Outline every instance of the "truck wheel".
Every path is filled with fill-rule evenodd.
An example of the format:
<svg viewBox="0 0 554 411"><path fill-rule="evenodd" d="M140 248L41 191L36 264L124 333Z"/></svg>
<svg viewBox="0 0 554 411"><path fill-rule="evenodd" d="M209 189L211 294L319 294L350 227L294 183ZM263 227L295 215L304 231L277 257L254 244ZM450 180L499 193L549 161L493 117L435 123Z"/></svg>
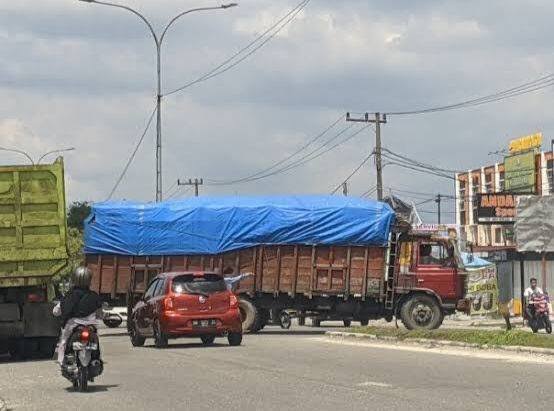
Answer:
<svg viewBox="0 0 554 411"><path fill-rule="evenodd" d="M437 301L433 298L427 295L415 295L403 304L400 311L402 322L406 328L410 330L417 329L425 329L429 330L438 328L442 324L443 316L441 309Z"/></svg>
<svg viewBox="0 0 554 411"><path fill-rule="evenodd" d="M347 319L343 320L343 323L344 327L350 327L351 325L351 320Z"/></svg>
<svg viewBox="0 0 554 411"><path fill-rule="evenodd" d="M282 329L290 329L291 325L291 318L289 314L285 311L282 311L280 314L280 324Z"/></svg>
<svg viewBox="0 0 554 411"><path fill-rule="evenodd" d="M245 332L250 332L253 326L256 319L257 313L257 309L254 304L250 301L246 299L239 299L239 309L241 317L242 323L242 327Z"/></svg>
<svg viewBox="0 0 554 411"><path fill-rule="evenodd" d="M367 326L369 323L369 318L362 318L364 319L360 319L360 325L363 326Z"/></svg>
<svg viewBox="0 0 554 411"><path fill-rule="evenodd" d="M256 313L254 322L250 330L251 333L256 333L263 329L268 322L270 318L270 315L269 310L264 309L256 307Z"/></svg>

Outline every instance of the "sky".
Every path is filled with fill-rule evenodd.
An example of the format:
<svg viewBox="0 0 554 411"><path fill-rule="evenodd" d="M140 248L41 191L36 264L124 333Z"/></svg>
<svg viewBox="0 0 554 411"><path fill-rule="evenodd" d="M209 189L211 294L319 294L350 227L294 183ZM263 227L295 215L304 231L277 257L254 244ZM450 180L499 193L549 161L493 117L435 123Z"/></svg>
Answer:
<svg viewBox="0 0 554 411"><path fill-rule="evenodd" d="M291 155L346 113L404 111L452 103L510 88L550 73L553 57L549 40L553 33L554 2L544 0L433 1L429 0L313 0L281 32L237 66L216 77L165 97L162 110L164 195L185 198L192 191L175 186L177 179L203 178L202 195L285 194L329 194L374 150L375 133L369 128L320 157L288 171L255 181L226 185L209 185L207 181L239 179L259 172ZM65 155L68 200L105 201L142 133L155 103L155 47L148 30L136 16L119 9L72 0L0 0L0 146L24 150L36 158L49 150L76 147ZM553 89L549 89L474 108L411 116L390 116L382 128L383 146L397 153L447 169L464 170L503 160L489 152L505 149L512 138L542 130L546 149L554 132L554 114L550 108ZM237 8L186 15L172 26L162 45L163 92L169 92L201 76L245 46L297 5L300 0L242 0ZM423 203L438 193L453 195L454 181L386 164L383 171L385 190L415 203ZM155 196L155 127L151 128L113 199L152 201ZM186 9L220 4L205 0L126 0L122 3L143 13L159 32L174 15ZM361 195L376 186L375 165L371 159L349 181L350 195ZM315 148L348 126L359 127L341 119L331 131L308 148ZM19 164L27 161L23 156L0 151L0 164ZM434 222L436 206L431 200L419 207L425 221ZM453 221L454 201L443 202L443 221Z"/></svg>

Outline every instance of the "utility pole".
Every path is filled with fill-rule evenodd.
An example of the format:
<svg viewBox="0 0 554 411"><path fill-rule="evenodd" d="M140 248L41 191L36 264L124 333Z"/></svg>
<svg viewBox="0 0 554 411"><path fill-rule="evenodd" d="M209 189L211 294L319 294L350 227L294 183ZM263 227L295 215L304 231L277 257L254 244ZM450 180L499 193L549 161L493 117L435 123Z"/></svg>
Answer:
<svg viewBox="0 0 554 411"><path fill-rule="evenodd" d="M345 183L344 181L342 185L343 191L343 195L346 196L348 195L348 184L345 180Z"/></svg>
<svg viewBox="0 0 554 411"><path fill-rule="evenodd" d="M438 220L438 224L441 224L441 194L438 194L435 201L437 204Z"/></svg>
<svg viewBox="0 0 554 411"><path fill-rule="evenodd" d="M195 197L199 197L199 186L203 185L203 179L201 178L202 179L195 178L194 180L190 179L187 181L181 182L181 180L178 180L177 184L179 185L177 186L194 186L195 188Z"/></svg>
<svg viewBox="0 0 554 411"><path fill-rule="evenodd" d="M352 118L348 112L345 120L350 122L375 123L375 157L377 176L377 199L382 202L383 196L382 163L382 155L381 132L381 124L387 123L386 114L374 113L374 118L370 119L369 113L365 113L364 118Z"/></svg>

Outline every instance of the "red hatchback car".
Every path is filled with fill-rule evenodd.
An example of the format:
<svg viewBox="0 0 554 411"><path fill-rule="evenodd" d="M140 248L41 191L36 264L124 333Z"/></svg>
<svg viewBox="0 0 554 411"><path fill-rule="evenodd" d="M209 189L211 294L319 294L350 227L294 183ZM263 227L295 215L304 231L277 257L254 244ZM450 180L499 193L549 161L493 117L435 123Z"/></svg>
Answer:
<svg viewBox="0 0 554 411"><path fill-rule="evenodd" d="M145 293L132 310L132 314L129 320L129 332L132 346L143 346L146 338L154 338L156 348L160 348L168 346L168 339L183 337L199 337L205 345L212 344L216 337L227 336L229 344L234 347L242 343L242 324L237 297L227 288L222 276L216 273L206 272L180 272L160 274L151 281Z"/></svg>

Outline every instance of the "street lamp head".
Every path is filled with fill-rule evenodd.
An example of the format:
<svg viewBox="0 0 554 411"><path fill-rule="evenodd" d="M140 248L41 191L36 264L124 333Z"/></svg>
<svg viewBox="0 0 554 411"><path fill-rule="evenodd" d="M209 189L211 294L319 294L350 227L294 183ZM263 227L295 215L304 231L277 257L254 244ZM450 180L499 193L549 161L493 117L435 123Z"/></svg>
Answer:
<svg viewBox="0 0 554 411"><path fill-rule="evenodd" d="M225 9L238 6L238 3L228 3L230 4L225 4L221 5L221 8ZM87 0L81 0L84 1L89 1ZM95 0L91 0L93 1Z"/></svg>

